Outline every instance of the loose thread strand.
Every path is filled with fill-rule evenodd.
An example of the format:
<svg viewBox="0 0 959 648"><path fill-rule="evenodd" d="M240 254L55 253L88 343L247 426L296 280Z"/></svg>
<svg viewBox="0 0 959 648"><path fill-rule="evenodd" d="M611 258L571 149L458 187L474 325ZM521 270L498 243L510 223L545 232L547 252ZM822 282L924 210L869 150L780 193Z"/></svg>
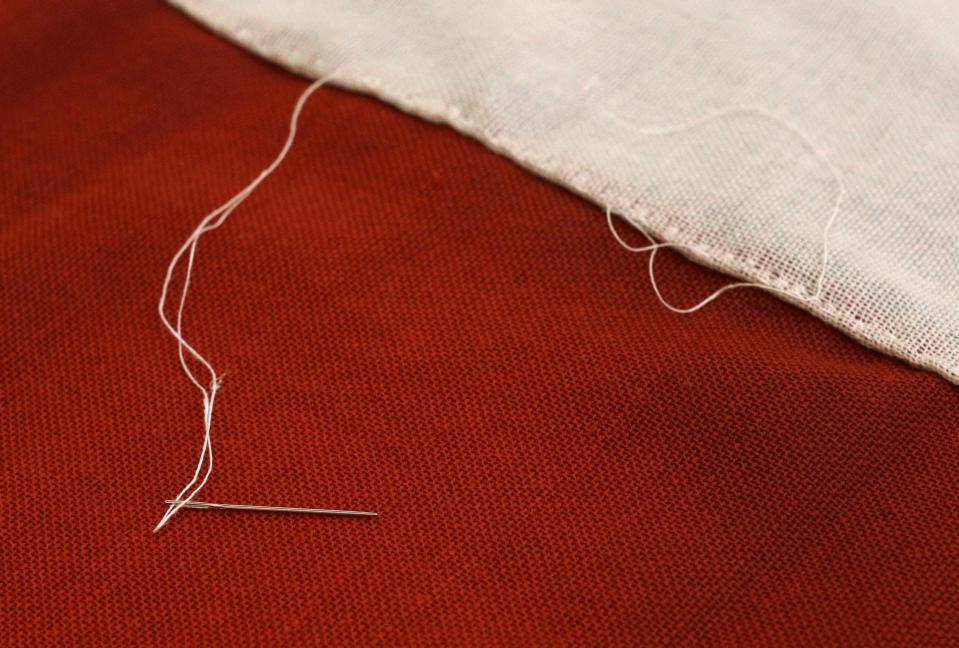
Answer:
<svg viewBox="0 0 959 648"><path fill-rule="evenodd" d="M204 435L199 458L190 481L177 495L153 531L158 532L178 511L192 500L208 481L213 467L213 457L211 437L212 419L216 395L221 385L221 379L210 362L197 351L183 336L183 314L189 288L199 240L205 234L220 227L240 204L275 170L288 154L296 135L299 116L308 98L331 78L325 77L310 84L298 98L290 119L288 135L278 155L256 178L229 200L205 216L176 253L168 266L158 306L159 315L164 325L177 341L180 364L188 378L201 392L203 398L204 418ZM166 315L166 305L173 274L185 254L187 254L185 274L174 326ZM207 388L190 368L187 357L198 363L210 378Z"/></svg>
<svg viewBox="0 0 959 648"><path fill-rule="evenodd" d="M801 129L762 108L746 106L725 110L685 125L639 130L640 134L651 136L670 135L690 129L712 120L731 114L739 113L754 114L781 125L798 137L803 143L829 170L836 185L836 195L832 209L823 227L820 265L813 289L805 296L760 282L737 282L728 284L718 289L694 305L686 308L676 306L667 301L663 296L655 276L655 259L659 249L670 248L696 253L696 249L692 246L680 243L657 242L644 225L634 219L625 218L649 241L649 245L633 246L627 243L615 228L610 207L606 206L607 225L618 244L628 251L637 253L650 252L648 264L651 285L657 298L667 309L680 314L691 313L701 309L727 291L742 288L756 288L779 294L808 303L819 300L823 293L829 257L829 235L838 217L846 190L842 176L829 159Z"/></svg>

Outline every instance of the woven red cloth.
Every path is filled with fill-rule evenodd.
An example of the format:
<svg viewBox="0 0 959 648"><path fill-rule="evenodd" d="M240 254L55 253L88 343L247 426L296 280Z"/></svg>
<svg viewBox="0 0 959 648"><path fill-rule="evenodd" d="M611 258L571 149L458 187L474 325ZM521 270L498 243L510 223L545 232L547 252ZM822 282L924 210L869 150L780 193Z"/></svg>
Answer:
<svg viewBox="0 0 959 648"><path fill-rule="evenodd" d="M193 470L203 433L200 396L179 370L174 341L162 328L155 309L167 262L201 217L246 184L279 150L293 103L306 83L221 41L159 3L86 1L69 3L6 3L0 10L0 161L0 316L3 485L3 646L459 646L953 646L959 644L959 401L955 387L860 346L809 316L759 291L736 291L694 315L673 315L655 301L642 257L624 252L607 233L601 211L443 127L427 124L369 98L324 88L309 101L289 159L223 227L201 241L185 332L226 376L213 421L216 464L204 501L373 509L378 520L184 510L157 536L150 531ZM658 274L672 300L693 302L727 279L665 254Z"/></svg>

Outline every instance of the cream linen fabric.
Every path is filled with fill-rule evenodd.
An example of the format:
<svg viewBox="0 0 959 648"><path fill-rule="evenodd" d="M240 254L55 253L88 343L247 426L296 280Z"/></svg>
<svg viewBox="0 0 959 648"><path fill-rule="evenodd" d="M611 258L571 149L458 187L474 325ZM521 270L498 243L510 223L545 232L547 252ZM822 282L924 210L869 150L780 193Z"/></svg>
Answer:
<svg viewBox="0 0 959 648"><path fill-rule="evenodd" d="M959 382L959 3L954 0L715 0L559 2L555 1L171 0L195 19L252 51L311 78L334 73L337 85L375 95L421 117L451 125L535 172L644 225L662 239L691 246L694 260L743 278L777 286L798 297L790 300L867 344ZM830 240L830 256L822 298L807 302L819 270L823 230L839 189L829 165L840 174L846 190Z"/></svg>

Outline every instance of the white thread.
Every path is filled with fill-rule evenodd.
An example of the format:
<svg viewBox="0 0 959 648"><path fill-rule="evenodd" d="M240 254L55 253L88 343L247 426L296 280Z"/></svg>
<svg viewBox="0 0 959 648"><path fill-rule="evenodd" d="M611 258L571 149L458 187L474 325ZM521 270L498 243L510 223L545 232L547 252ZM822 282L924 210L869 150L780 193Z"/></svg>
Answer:
<svg viewBox="0 0 959 648"><path fill-rule="evenodd" d="M622 247L631 252L651 252L649 259L649 272L651 285L659 301L671 311L683 314L699 310L729 290L752 287L780 294L805 302L820 300L823 290L829 255L829 234L838 216L840 207L845 194L845 184L840 173L821 150L816 147L808 136L796 126L761 108L748 106L725 110L685 125L653 129L638 130L640 134L652 136L668 135L690 129L707 122L730 114L741 113L756 114L783 126L795 135L828 167L836 183L837 191L832 211L824 226L820 269L812 291L807 297L760 282L740 282L728 284L717 290L693 306L686 308L675 307L663 297L655 277L654 269L656 253L663 248L672 248L696 252L694 247L680 243L657 242L638 221L626 218L649 241L651 245L635 247L625 242L615 228L610 207L606 207L607 224L615 239Z"/></svg>
<svg viewBox="0 0 959 648"><path fill-rule="evenodd" d="M179 502L170 506L153 531L160 530L170 518L195 496L207 482L212 471L213 463L211 428L215 396L221 385L221 379L207 359L185 340L182 333L182 319L198 242L202 235L221 226L234 210L278 167L289 151L296 135L298 118L307 99L332 77L327 76L314 82L305 89L296 102L290 121L288 136L279 154L253 181L229 200L206 216L175 254L168 267L162 290L158 308L161 320L178 342L178 354L182 368L190 380L202 392L204 411L204 438L199 459L192 478L173 500ZM185 276L174 328L165 313L165 306L173 273L187 249L189 252ZM204 387L188 366L184 350L209 373L210 379L209 387ZM195 486L205 463L207 464L206 470L199 484Z"/></svg>
<svg viewBox="0 0 959 648"><path fill-rule="evenodd" d="M173 500L178 502L171 505L155 528L154 533L166 525L172 516L193 499L208 481L213 465L211 436L212 416L216 393L221 388L221 379L212 366L182 335L183 314L198 243L203 234L220 227L232 213L279 165L287 155L295 138L298 119L306 100L331 77L325 77L309 85L297 100L291 117L288 136L279 154L253 181L229 200L206 216L175 254L168 267L161 294L158 309L162 322L178 342L178 354L182 368L190 380L202 393L204 409L204 437L199 459L191 479ZM837 217L845 189L842 177L828 159L799 128L762 109L750 107L727 110L683 126L643 130L639 133L654 136L666 135L688 129L730 113L742 112L758 114L784 126L799 137L829 168L837 184L837 194L833 210L824 227L821 268L816 281L816 288L808 298L759 282L744 282L729 284L719 289L692 307L678 308L666 301L658 287L654 272L655 255L661 247L694 251L693 247L679 243L657 243L638 221L629 220L650 242L649 246L633 247L624 241L614 227L610 207L606 208L607 224L618 243L630 252L650 252L649 265L650 280L656 296L665 307L677 313L689 313L700 309L725 292L736 288L753 287L790 296L805 301L812 301L821 297L828 260L828 235ZM189 253L185 277L174 327L165 314L165 307L173 272L188 249ZM208 372L210 377L209 388L205 388L190 369L184 354L184 350ZM205 462L207 466L202 479L196 484Z"/></svg>

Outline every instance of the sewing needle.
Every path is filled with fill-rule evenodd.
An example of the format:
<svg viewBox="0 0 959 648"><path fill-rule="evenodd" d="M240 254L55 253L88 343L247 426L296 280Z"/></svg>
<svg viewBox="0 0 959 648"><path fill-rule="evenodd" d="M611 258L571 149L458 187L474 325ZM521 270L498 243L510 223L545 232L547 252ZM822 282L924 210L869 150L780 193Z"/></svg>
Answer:
<svg viewBox="0 0 959 648"><path fill-rule="evenodd" d="M165 500L165 503L173 505L180 504L185 508L204 509L217 509L277 512L303 513L346 516L359 516L364 517L379 516L374 512L355 511L345 510L268 506L211 503L194 501Z"/></svg>

